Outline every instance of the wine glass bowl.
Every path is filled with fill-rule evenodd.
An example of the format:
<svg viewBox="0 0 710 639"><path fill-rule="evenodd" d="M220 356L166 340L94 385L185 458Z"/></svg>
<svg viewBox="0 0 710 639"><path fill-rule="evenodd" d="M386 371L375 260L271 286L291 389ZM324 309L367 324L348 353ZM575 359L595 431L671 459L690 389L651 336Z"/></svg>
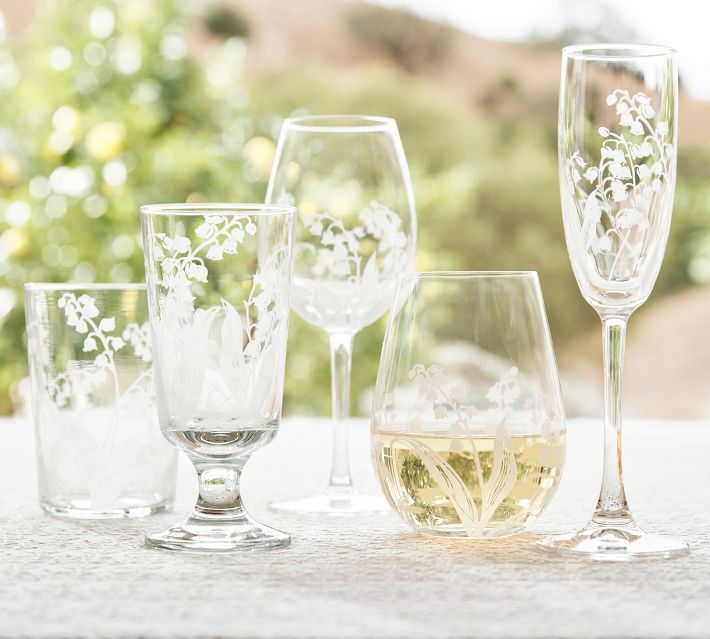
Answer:
<svg viewBox="0 0 710 639"><path fill-rule="evenodd" d="M196 551L227 551L288 544L289 536L255 522L243 508L240 489L240 475L250 455L273 439L280 423L288 318L294 218L295 210L287 206L209 204L205 205L158 205L141 207L146 263L146 272L155 358L155 372L160 426L167 439L188 455L200 478L198 503L185 522L146 539L148 544L162 549Z"/></svg>
<svg viewBox="0 0 710 639"><path fill-rule="evenodd" d="M298 512L347 513L367 512L387 509L382 500L358 494L353 487L349 468L346 419L348 415L352 341L356 332L378 319L390 307L399 274L412 269L416 251L416 220L409 174L396 123L390 118L368 116L334 115L299 117L286 120L281 131L267 194L267 201L297 206L298 211L294 252L294 273L292 289L292 309L306 321L326 331L330 340L334 435L333 463L328 489L322 494L291 501L271 504L273 508Z"/></svg>
<svg viewBox="0 0 710 639"><path fill-rule="evenodd" d="M466 538L503 537L520 531L544 510L554 495L562 473L566 449L565 418L553 352L536 272L434 272L405 274L401 277L385 339L372 409L372 454L380 483L393 509L417 532L433 535Z"/></svg>
<svg viewBox="0 0 710 639"><path fill-rule="evenodd" d="M677 134L675 60L667 47L640 45L581 45L565 48L560 103L559 141L560 182L564 225L573 270L583 296L596 309L618 309L620 313L630 312L642 304L650 294L660 268L670 227L675 182Z"/></svg>

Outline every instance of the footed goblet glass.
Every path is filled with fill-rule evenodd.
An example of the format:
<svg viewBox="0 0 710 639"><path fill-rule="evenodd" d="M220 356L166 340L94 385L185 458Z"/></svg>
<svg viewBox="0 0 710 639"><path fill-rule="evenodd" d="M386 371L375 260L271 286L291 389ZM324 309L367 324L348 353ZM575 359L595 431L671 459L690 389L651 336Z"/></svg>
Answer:
<svg viewBox="0 0 710 639"><path fill-rule="evenodd" d="M602 320L605 389L603 481L597 507L589 524L581 531L545 538L539 547L575 556L603 560L629 560L683 555L689 550L684 542L646 533L634 522L627 503L622 476L621 437L621 390L626 327L630 314L648 299L658 275L670 229L676 170L677 120L677 75L674 50L663 46L606 44L568 47L563 50L559 120L559 161L562 207L566 241L574 273L584 298L597 312Z"/></svg>
<svg viewBox="0 0 710 639"><path fill-rule="evenodd" d="M248 457L274 439L280 422L288 319L294 216L294 207L243 204L169 205L141 207L149 305L154 347L155 380L160 427L169 441L188 455L199 477L199 496L194 509L184 522L146 538L147 545L164 549L192 551L227 551L278 546L289 543L289 535L255 522L243 507L239 480Z"/></svg>

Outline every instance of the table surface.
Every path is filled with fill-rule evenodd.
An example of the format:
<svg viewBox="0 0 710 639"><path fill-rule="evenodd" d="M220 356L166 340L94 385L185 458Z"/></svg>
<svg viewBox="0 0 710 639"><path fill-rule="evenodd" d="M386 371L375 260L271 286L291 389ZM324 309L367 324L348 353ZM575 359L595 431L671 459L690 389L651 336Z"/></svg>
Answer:
<svg viewBox="0 0 710 639"><path fill-rule="evenodd" d="M710 635L710 463L710 423L628 422L625 428L625 463L627 491L638 522L653 531L676 535L690 542L691 554L686 558L629 564L570 561L540 553L532 546L536 534L582 526L595 505L601 470L602 431L600 422L572 420L569 425L569 450L563 479L553 504L528 533L498 541L442 540L415 535L395 515L336 517L284 515L267 510L267 500L295 497L319 488L327 477L331 435L326 420L294 418L285 419L276 441L249 461L243 484L246 502L255 517L293 534L292 546L277 550L216 556L181 555L144 548L144 533L165 528L189 510L197 488L190 465L181 462L175 512L139 520L112 522L77 522L55 519L41 513L37 501L32 427L21 419L0 420L3 445L0 455L0 637L145 638L268 638L375 637L412 639L428 637L644 637L706 637ZM365 421L353 422L351 429L353 472L362 492L378 491L369 459L369 435Z"/></svg>

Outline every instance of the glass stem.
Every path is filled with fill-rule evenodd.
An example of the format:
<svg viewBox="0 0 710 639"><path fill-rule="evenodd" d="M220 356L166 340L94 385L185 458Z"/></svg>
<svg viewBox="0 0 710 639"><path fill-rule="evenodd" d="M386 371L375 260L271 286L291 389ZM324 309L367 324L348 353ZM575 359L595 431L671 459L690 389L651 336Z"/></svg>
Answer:
<svg viewBox="0 0 710 639"><path fill-rule="evenodd" d="M332 466L329 483L329 490L342 492L352 488L352 482L349 463L349 438L347 420L349 413L352 349L353 335L349 333L333 333L329 335L331 367L331 381L333 432L333 453Z"/></svg>
<svg viewBox="0 0 710 639"><path fill-rule="evenodd" d="M191 518L200 520L225 521L234 521L248 518L242 503L240 485L241 475L244 464L242 460L236 461L207 462L203 460L192 460L198 476L199 486L199 494Z"/></svg>
<svg viewBox="0 0 710 639"><path fill-rule="evenodd" d="M593 519L595 523L603 525L624 525L632 522L623 485L622 460L622 441L621 434L622 420L621 405L623 364L628 316L602 316L603 336L604 386L605 405L604 416L604 453L602 486L596 510Z"/></svg>

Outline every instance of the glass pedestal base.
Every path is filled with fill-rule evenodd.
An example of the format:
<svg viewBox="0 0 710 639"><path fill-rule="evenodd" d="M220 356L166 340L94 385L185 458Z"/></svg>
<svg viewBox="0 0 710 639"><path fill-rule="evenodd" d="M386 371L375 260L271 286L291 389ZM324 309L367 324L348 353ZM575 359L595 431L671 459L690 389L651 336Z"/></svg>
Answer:
<svg viewBox="0 0 710 639"><path fill-rule="evenodd" d="M686 555L689 550L687 544L673 538L646 533L633 522L622 525L600 524L593 521L580 531L566 534L549 536L537 542L537 547L542 550L559 554L564 556L603 561L625 561L674 558Z"/></svg>
<svg viewBox="0 0 710 639"><path fill-rule="evenodd" d="M205 521L191 515L186 521L163 532L149 535L144 539L147 546L165 550L201 553L217 553L247 551L280 547L290 544L290 538L288 534L257 523L247 516L237 521Z"/></svg>
<svg viewBox="0 0 710 639"><path fill-rule="evenodd" d="M383 514L393 512L385 499L379 496L361 495L356 491L348 488L344 490L330 489L323 493L287 501L270 503L269 507L274 510L293 513L310 514L341 515L374 514Z"/></svg>

